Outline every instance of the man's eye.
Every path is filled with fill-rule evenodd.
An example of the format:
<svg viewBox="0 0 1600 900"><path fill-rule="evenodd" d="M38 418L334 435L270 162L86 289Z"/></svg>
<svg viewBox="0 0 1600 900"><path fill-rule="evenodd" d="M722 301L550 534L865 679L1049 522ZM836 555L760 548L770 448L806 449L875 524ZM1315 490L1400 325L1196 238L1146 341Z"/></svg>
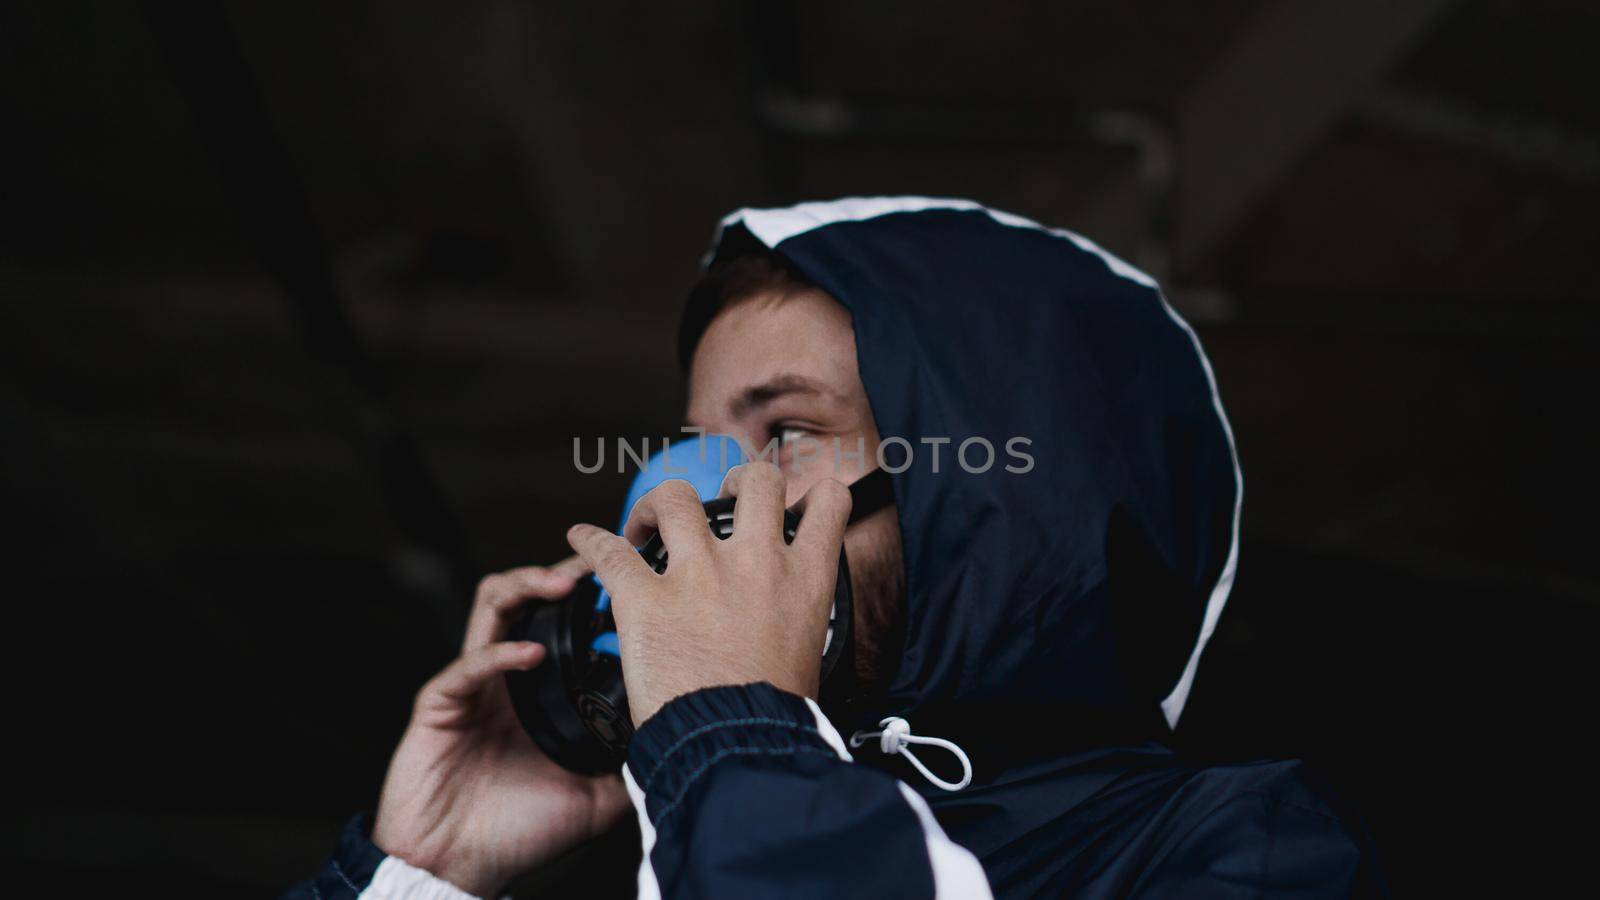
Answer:
<svg viewBox="0 0 1600 900"><path fill-rule="evenodd" d="M794 443L811 436L811 433L807 430L802 428L791 426L780 426L777 430L780 445L788 445Z"/></svg>

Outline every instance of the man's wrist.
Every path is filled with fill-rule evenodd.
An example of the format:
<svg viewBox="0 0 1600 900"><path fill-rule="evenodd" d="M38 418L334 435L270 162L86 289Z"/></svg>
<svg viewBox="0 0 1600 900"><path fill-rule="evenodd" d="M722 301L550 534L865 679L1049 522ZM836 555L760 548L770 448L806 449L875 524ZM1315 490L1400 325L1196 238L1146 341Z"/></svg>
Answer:
<svg viewBox="0 0 1600 900"><path fill-rule="evenodd" d="M508 880L494 872L472 853L461 853L448 843L435 849L427 847L424 842L413 842L375 825L371 841L383 853L439 880L446 882L460 892L463 900L467 897L484 898L497 896L500 888Z"/></svg>
<svg viewBox="0 0 1600 900"><path fill-rule="evenodd" d="M672 699L642 725L630 744L627 767L652 820L658 822L681 804L689 789L719 763L730 758L758 756L787 759L806 766L834 764L848 757L833 727L820 718L806 699L765 682L704 688Z"/></svg>
<svg viewBox="0 0 1600 900"><path fill-rule="evenodd" d="M761 685L799 698L816 695L819 678L815 666L810 674L779 671L753 661L718 659L715 664L706 666L714 675L697 672L661 671L654 685L629 685L630 704L636 696L641 701L633 707L635 729L643 728L658 711L681 698L702 692Z"/></svg>
<svg viewBox="0 0 1600 900"><path fill-rule="evenodd" d="M495 895L494 887L486 887L470 890L437 872L416 866L397 856L388 856L381 866L369 888L376 895L393 900L482 900Z"/></svg>
<svg viewBox="0 0 1600 900"><path fill-rule="evenodd" d="M467 860L448 860L436 863L437 867L418 867L458 888L466 894L476 898L491 898L499 896L507 879L491 875L485 872L482 866L474 866Z"/></svg>

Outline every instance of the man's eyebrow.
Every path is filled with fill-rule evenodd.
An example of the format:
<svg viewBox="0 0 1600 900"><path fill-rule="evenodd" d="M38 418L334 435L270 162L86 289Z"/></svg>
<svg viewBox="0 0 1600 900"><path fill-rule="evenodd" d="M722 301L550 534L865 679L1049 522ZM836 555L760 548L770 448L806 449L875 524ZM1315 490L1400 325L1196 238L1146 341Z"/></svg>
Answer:
<svg viewBox="0 0 1600 900"><path fill-rule="evenodd" d="M785 372L759 384L747 388L728 404L730 418L739 419L755 409L784 396L796 394L815 395L832 394L823 385L807 377Z"/></svg>

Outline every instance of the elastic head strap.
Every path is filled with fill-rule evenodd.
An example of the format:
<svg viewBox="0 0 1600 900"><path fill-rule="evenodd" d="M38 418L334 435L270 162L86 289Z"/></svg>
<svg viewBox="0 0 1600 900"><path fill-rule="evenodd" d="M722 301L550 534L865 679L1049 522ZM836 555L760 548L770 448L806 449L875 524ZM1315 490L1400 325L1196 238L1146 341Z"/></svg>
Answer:
<svg viewBox="0 0 1600 900"><path fill-rule="evenodd" d="M854 524L861 519L893 503L894 499L892 480L884 469L876 468L849 485L852 501L852 510L847 524Z"/></svg>

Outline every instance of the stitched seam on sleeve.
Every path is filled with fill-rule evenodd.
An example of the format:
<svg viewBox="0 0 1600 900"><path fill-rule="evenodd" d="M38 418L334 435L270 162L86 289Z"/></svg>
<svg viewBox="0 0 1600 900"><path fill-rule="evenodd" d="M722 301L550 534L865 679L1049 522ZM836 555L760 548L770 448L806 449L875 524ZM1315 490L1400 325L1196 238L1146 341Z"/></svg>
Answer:
<svg viewBox="0 0 1600 900"><path fill-rule="evenodd" d="M1348 823L1342 818L1323 809L1319 809L1292 801L1284 800L1276 803L1279 807L1295 809L1304 813L1313 815L1327 822L1341 826L1341 828L1348 829Z"/></svg>
<svg viewBox="0 0 1600 900"><path fill-rule="evenodd" d="M695 728L670 745L657 762L641 786L641 791L647 793L669 759L693 739L718 729L751 725L767 725L785 727L816 735L820 737L820 733L815 726L801 724L788 720L769 717L746 717L709 723Z"/></svg>
<svg viewBox="0 0 1600 900"><path fill-rule="evenodd" d="M733 756L782 756L797 753L809 753L822 756L831 760L840 761L838 756L832 751L814 747L797 745L791 747L769 748L747 747L726 747L716 752L689 775L684 784L673 800L660 810L652 821L652 827L659 828L661 822L683 802L696 781L706 773L716 763Z"/></svg>
<svg viewBox="0 0 1600 900"><path fill-rule="evenodd" d="M350 890L358 895L362 892L349 878L336 858L331 860L332 868L339 877Z"/></svg>
<svg viewBox="0 0 1600 900"><path fill-rule="evenodd" d="M1268 877L1278 837L1277 821L1280 811L1268 800L1266 814L1268 820L1267 839L1261 853L1258 880L1258 884L1264 886L1269 884Z"/></svg>

